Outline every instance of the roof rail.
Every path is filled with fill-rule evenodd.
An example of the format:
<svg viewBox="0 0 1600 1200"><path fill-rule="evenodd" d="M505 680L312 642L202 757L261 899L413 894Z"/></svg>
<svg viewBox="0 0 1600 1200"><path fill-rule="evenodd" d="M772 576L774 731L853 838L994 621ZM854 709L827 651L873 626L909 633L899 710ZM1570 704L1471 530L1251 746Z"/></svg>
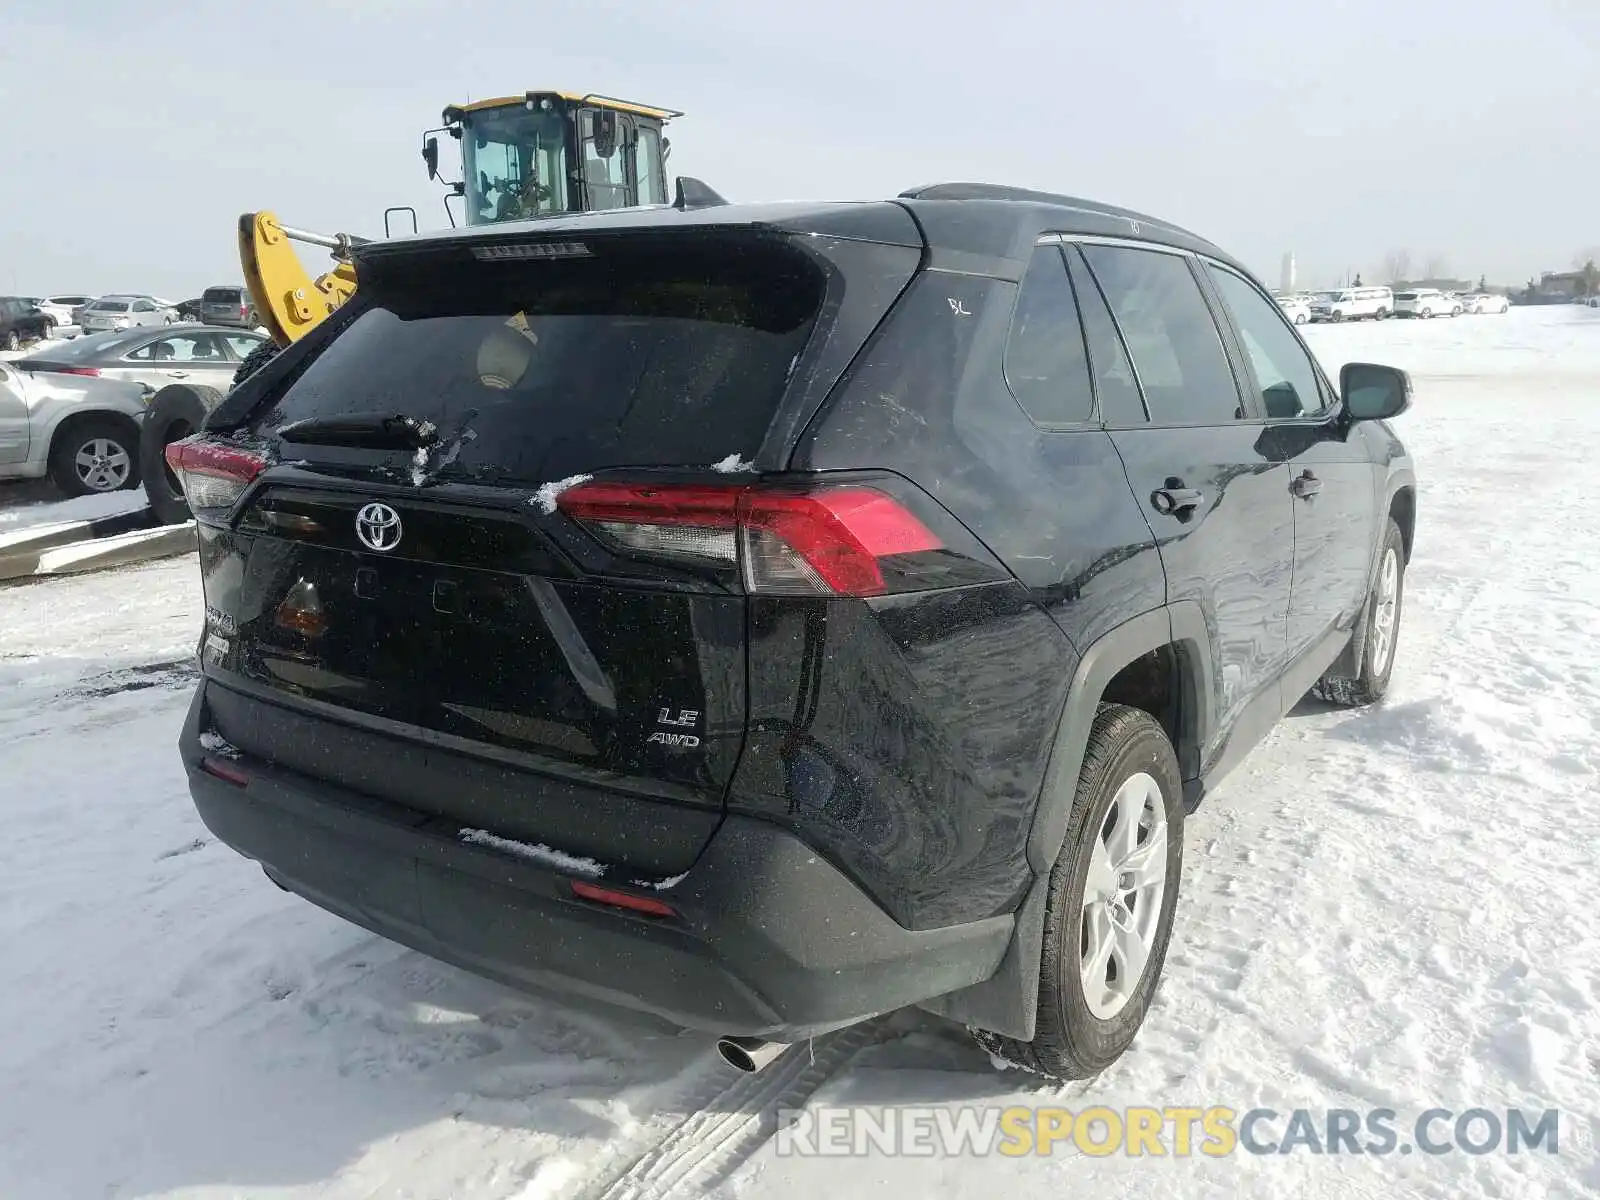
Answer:
<svg viewBox="0 0 1600 1200"><path fill-rule="evenodd" d="M1201 240L1197 235L1170 222L1132 210L1083 198L995 184L964 182L946 182L920 186L901 192L899 198L933 200L986 200L1022 202L1057 205L1082 211L1134 220L1146 225L1162 228Z"/></svg>

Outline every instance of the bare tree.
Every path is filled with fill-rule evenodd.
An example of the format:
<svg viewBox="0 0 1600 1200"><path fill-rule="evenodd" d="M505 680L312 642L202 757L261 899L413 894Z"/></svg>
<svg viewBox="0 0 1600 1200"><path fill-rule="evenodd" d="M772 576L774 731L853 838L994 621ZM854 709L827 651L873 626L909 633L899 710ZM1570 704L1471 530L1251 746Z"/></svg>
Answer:
<svg viewBox="0 0 1600 1200"><path fill-rule="evenodd" d="M1439 280L1445 278L1449 269L1446 258L1441 254L1435 253L1427 256L1424 262L1423 275L1426 280Z"/></svg>
<svg viewBox="0 0 1600 1200"><path fill-rule="evenodd" d="M1392 284L1405 282L1409 278L1411 267L1411 256L1409 251L1404 249L1396 249L1388 252L1385 256L1383 265L1385 282Z"/></svg>
<svg viewBox="0 0 1600 1200"><path fill-rule="evenodd" d="M1571 266L1574 271L1582 272L1587 265L1594 262L1600 262L1600 246L1590 246L1579 250L1574 253L1571 260Z"/></svg>

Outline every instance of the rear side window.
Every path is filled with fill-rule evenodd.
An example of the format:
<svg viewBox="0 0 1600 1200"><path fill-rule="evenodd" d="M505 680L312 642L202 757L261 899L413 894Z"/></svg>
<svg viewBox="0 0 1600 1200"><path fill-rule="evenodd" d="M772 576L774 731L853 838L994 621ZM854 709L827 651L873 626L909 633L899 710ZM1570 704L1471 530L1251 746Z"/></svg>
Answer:
<svg viewBox="0 0 1600 1200"><path fill-rule="evenodd" d="M1078 301L1090 357L1091 370L1103 422L1114 427L1146 424L1148 419L1137 378L1121 339L1096 283L1081 261L1074 261L1075 253L1069 251L1067 258Z"/></svg>
<svg viewBox="0 0 1600 1200"><path fill-rule="evenodd" d="M1093 416L1093 396L1077 303L1059 250L1055 245L1036 248L1022 280L1012 318L1004 359L1004 373L1013 394L1034 423L1046 425L1087 421Z"/></svg>
<svg viewBox="0 0 1600 1200"><path fill-rule="evenodd" d="M824 278L808 259L784 247L751 244L668 251L607 250L590 258L438 264L425 267L389 262L364 275L357 301L365 308L307 367L258 422L265 432L291 421L360 412L399 413L435 424L449 449L439 471L484 481L544 482L611 466L708 466L734 455L752 458L778 408L821 305Z"/></svg>
<svg viewBox="0 0 1600 1200"><path fill-rule="evenodd" d="M1141 382L1152 420L1157 423L1224 423L1244 418L1237 387L1214 319L1184 257L1163 252L1091 244L1083 248L1121 330Z"/></svg>

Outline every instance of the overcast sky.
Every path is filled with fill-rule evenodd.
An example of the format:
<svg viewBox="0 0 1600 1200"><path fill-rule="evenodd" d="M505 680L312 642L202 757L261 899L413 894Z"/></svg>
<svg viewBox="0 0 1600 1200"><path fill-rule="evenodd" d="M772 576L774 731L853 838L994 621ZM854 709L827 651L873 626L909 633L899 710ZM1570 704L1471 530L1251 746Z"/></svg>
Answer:
<svg viewBox="0 0 1600 1200"><path fill-rule="evenodd" d="M246 4L12 3L0 27L0 290L23 293L134 290L180 299L239 276L233 237L237 213L267 207L291 225L379 234L386 205L414 204L426 228L444 223L438 187L426 181L418 140L445 104L544 87L598 91L687 110L673 126L673 170L703 178L732 199L885 197L915 184L956 179L1005 182L1125 204L1186 225L1240 256L1275 286L1282 253L1296 252L1304 285L1335 281L1347 269L1378 273L1387 249L1408 248L1417 264L1436 254L1456 273L1518 283L1540 269L1566 269L1574 253L1600 239L1600 0L1126 0L1061 3L836 0L625 2L621 0L285 0Z"/></svg>

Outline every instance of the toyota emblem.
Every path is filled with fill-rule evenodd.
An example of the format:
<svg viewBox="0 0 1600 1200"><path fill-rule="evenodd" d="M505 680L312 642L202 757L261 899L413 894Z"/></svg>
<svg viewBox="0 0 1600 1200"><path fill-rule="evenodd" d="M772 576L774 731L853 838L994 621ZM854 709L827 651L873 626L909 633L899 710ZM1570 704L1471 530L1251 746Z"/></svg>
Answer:
<svg viewBox="0 0 1600 1200"><path fill-rule="evenodd" d="M375 502L367 504L360 509L356 517L356 533L361 543L373 551L384 552L391 550L399 543L402 533L401 516L391 507L382 503Z"/></svg>

